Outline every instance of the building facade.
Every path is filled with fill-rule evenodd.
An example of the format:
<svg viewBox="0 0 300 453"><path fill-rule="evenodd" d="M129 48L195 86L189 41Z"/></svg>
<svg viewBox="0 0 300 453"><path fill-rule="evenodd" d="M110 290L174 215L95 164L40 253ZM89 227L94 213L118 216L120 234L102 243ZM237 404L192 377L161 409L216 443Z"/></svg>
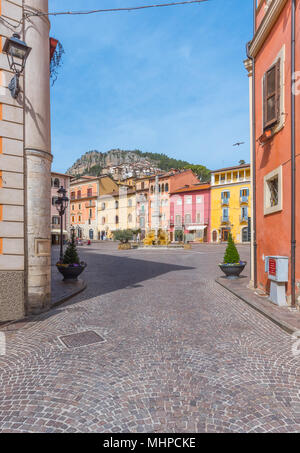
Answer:
<svg viewBox="0 0 300 453"><path fill-rule="evenodd" d="M191 170L172 170L158 176L159 184L160 221L160 228L166 231L170 231L171 224L170 221L170 199L171 193L181 188L187 187L191 185L200 183L197 177ZM149 180L149 201L148 205L149 219L149 229L151 230L155 223L153 217L156 200L155 187L156 176L152 176Z"/></svg>
<svg viewBox="0 0 300 453"><path fill-rule="evenodd" d="M174 191L171 195L170 202L170 237L171 241L181 241L205 243L209 242L210 238L210 210L211 206L210 197L210 184L198 184Z"/></svg>
<svg viewBox="0 0 300 453"><path fill-rule="evenodd" d="M50 91L49 71L50 53L49 37L50 23L47 16L41 14L48 13L48 0L0 0L0 16L6 20L0 23L1 42L0 67L1 71L0 84L0 240L0 321L14 320L22 317L26 314L38 313L49 308L51 296L51 220L50 211L51 201L50 196L51 172ZM31 50L24 69L25 78L21 75L20 80L21 92L15 100L11 95L8 86L14 74L9 66L7 57L3 51L4 41L12 36L13 31L19 33ZM36 15L22 21L25 16L24 9L32 11ZM10 24L16 24L16 28L12 30Z"/></svg>
<svg viewBox="0 0 300 453"><path fill-rule="evenodd" d="M250 82L251 148L253 173L254 215L252 254L253 258L252 279L254 286L269 292L270 283L266 266L266 256L284 256L289 258L289 278L286 286L287 302L295 307L299 304L300 264L300 250L298 244L300 232L300 198L297 196L300 190L299 154L296 149L300 138L300 131L298 117L300 113L300 90L299 75L300 37L299 33L300 19L300 0L273 0L272 2L261 0L255 6L255 16L254 37L248 45L248 58L245 63L249 73Z"/></svg>
<svg viewBox="0 0 300 453"><path fill-rule="evenodd" d="M245 243L250 242L250 231L251 207L251 185L250 181L251 177L250 164L245 164L238 166L225 168L213 171L211 175L211 236L210 241L214 243L226 242L227 240L230 232L237 243Z"/></svg>
<svg viewBox="0 0 300 453"><path fill-rule="evenodd" d="M51 175L51 239L52 245L57 245L60 243L61 227L60 223L61 219L58 213L55 202L58 198L58 191L62 186L66 191L66 195L70 200L70 181L71 177L69 175L58 173L52 172ZM63 238L65 242L70 236L70 205L69 203L65 213L63 217Z"/></svg>
<svg viewBox="0 0 300 453"><path fill-rule="evenodd" d="M87 240L94 240L98 238L97 219L97 201L99 194L99 178L84 176L75 180L71 180L70 187L70 222L71 226L75 227L75 233L77 238Z"/></svg>

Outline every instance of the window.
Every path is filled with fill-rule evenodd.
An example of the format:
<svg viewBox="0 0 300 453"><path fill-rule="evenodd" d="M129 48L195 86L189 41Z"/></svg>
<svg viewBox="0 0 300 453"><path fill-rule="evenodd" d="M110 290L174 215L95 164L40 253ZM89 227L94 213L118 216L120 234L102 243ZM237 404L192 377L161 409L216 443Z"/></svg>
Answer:
<svg viewBox="0 0 300 453"><path fill-rule="evenodd" d="M141 184L141 188L143 191L145 187L145 183L143 181Z"/></svg>
<svg viewBox="0 0 300 453"><path fill-rule="evenodd" d="M275 125L279 121L280 113L280 59L278 59L276 63L265 73L264 80L264 85L263 98L264 106L263 110L264 116L263 126L264 130L265 130Z"/></svg>
<svg viewBox="0 0 300 453"><path fill-rule="evenodd" d="M175 222L177 226L180 225L181 225L181 216L180 215L176 215L175 220Z"/></svg>
<svg viewBox="0 0 300 453"><path fill-rule="evenodd" d="M226 200L230 198L230 192L228 191L223 191L221 195L223 201L224 199Z"/></svg>
<svg viewBox="0 0 300 453"><path fill-rule="evenodd" d="M53 216L52 219L52 224L55 225L60 225L60 217L56 216Z"/></svg>
<svg viewBox="0 0 300 453"><path fill-rule="evenodd" d="M75 192L71 192L71 200L74 200L75 198Z"/></svg>
<svg viewBox="0 0 300 453"><path fill-rule="evenodd" d="M165 185L165 192L169 192L169 185L167 182Z"/></svg>
<svg viewBox="0 0 300 453"><path fill-rule="evenodd" d="M182 205L182 198L178 197L180 198L177 198L177 205L180 206Z"/></svg>
<svg viewBox="0 0 300 453"><path fill-rule="evenodd" d="M201 223L201 213L196 213L196 221L197 223Z"/></svg>
<svg viewBox="0 0 300 453"><path fill-rule="evenodd" d="M222 212L223 214L223 221L228 221L229 219L229 212L228 208L223 208Z"/></svg>
<svg viewBox="0 0 300 453"><path fill-rule="evenodd" d="M119 222L119 218L117 215L115 218L115 223L118 224Z"/></svg>
<svg viewBox="0 0 300 453"><path fill-rule="evenodd" d="M106 221L106 218L104 217L102 217L102 225L105 225Z"/></svg>
<svg viewBox="0 0 300 453"><path fill-rule="evenodd" d="M74 212L75 209L75 205L72 205L72 209Z"/></svg>
<svg viewBox="0 0 300 453"><path fill-rule="evenodd" d="M105 210L106 209L106 205L107 204L103 203L101 205L101 210Z"/></svg>
<svg viewBox="0 0 300 453"><path fill-rule="evenodd" d="M192 196L185 196L185 203L188 204L192 204Z"/></svg>
<svg viewBox="0 0 300 453"><path fill-rule="evenodd" d="M132 199L129 199L128 202L128 207L132 207Z"/></svg>
<svg viewBox="0 0 300 453"><path fill-rule="evenodd" d="M282 210L282 167L280 166L275 170L266 175L264 179L264 213L265 215L276 212Z"/></svg>
<svg viewBox="0 0 300 453"><path fill-rule="evenodd" d="M118 209L119 207L119 202L117 201L115 201L115 209Z"/></svg>
<svg viewBox="0 0 300 453"><path fill-rule="evenodd" d="M247 221L248 219L248 207L242 207L241 210L241 221Z"/></svg>
<svg viewBox="0 0 300 453"><path fill-rule="evenodd" d="M198 204L203 203L203 196L201 195L199 196L197 196L196 199L196 203Z"/></svg>
<svg viewBox="0 0 300 453"><path fill-rule="evenodd" d="M79 210L81 210L81 204L79 204Z"/></svg>
<svg viewBox="0 0 300 453"><path fill-rule="evenodd" d="M57 178L55 178L54 181L54 187L59 188L60 186L60 180Z"/></svg>
<svg viewBox="0 0 300 453"><path fill-rule="evenodd" d="M132 223L132 214L129 214L128 217L128 223Z"/></svg>
<svg viewBox="0 0 300 453"><path fill-rule="evenodd" d="M81 197L81 190L77 191L77 198L80 199Z"/></svg>
<svg viewBox="0 0 300 453"><path fill-rule="evenodd" d="M75 223L75 216L72 216L72 223Z"/></svg>
<svg viewBox="0 0 300 453"><path fill-rule="evenodd" d="M165 186L163 183L162 185L162 189L161 190L163 194L165 190Z"/></svg>
<svg viewBox="0 0 300 453"><path fill-rule="evenodd" d="M140 218L140 227L144 227L145 223L145 219L143 218L144 217Z"/></svg>
<svg viewBox="0 0 300 453"><path fill-rule="evenodd" d="M58 199L58 197L52 197L52 205L55 206L55 204Z"/></svg>
<svg viewBox="0 0 300 453"><path fill-rule="evenodd" d="M79 215L78 218L78 222L81 222L81 215Z"/></svg>
<svg viewBox="0 0 300 453"><path fill-rule="evenodd" d="M89 217L92 218L93 217L93 213L92 209L89 209Z"/></svg>
<svg viewBox="0 0 300 453"><path fill-rule="evenodd" d="M185 217L185 224L190 224L191 222L191 214L186 214Z"/></svg>
<svg viewBox="0 0 300 453"><path fill-rule="evenodd" d="M93 193L93 189L91 188L90 187L87 191L87 195L88 197L92 197Z"/></svg>

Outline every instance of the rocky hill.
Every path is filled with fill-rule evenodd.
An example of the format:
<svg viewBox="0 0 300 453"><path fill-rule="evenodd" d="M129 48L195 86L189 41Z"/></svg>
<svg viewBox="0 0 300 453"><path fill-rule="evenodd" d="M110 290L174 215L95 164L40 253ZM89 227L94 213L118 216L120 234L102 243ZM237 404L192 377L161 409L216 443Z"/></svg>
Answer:
<svg viewBox="0 0 300 453"><path fill-rule="evenodd" d="M188 162L183 161L170 158L164 154L144 153L139 150L129 150L127 151L118 149L114 149L103 153L96 150L90 151L86 153L72 165L72 167L68 169L67 174L75 176L91 174L89 175L97 176L101 174L102 169L125 164L144 163L146 167L152 166L164 170L168 170L172 168L182 168L188 164Z"/></svg>

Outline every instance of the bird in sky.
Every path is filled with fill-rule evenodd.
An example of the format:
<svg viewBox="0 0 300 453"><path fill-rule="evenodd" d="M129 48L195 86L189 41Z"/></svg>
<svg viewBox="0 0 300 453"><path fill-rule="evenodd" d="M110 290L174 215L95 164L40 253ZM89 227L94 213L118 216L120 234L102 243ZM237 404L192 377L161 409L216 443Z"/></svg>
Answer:
<svg viewBox="0 0 300 453"><path fill-rule="evenodd" d="M238 142L232 145L235 146L240 146L246 143L244 142Z"/></svg>

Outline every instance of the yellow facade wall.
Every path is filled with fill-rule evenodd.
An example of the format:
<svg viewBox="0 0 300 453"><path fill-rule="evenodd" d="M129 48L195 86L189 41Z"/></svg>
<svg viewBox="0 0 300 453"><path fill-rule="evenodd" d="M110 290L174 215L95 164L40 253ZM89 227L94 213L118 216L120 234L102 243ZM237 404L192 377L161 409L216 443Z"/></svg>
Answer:
<svg viewBox="0 0 300 453"><path fill-rule="evenodd" d="M242 232L243 228L248 227L248 221L241 222L242 206L248 207L248 217L251 217L251 187L250 182L243 182L237 183L233 182L233 183L218 185L220 186L211 187L211 242L222 242L226 239L222 235L222 229L229 229L236 243L242 243ZM240 193L241 189L249 189L248 203L241 204L240 199ZM225 191L230 191L229 206L222 205L222 199L221 194ZM223 207L228 207L229 219L229 224L225 224L221 222L223 211ZM217 231L217 240L215 241L216 235Z"/></svg>

